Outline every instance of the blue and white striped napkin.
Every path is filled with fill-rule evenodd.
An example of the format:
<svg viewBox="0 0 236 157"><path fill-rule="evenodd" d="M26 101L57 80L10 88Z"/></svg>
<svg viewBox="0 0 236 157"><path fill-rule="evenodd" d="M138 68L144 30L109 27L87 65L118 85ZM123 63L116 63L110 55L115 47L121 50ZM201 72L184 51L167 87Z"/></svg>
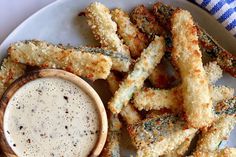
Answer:
<svg viewBox="0 0 236 157"><path fill-rule="evenodd" d="M201 6L201 7L206 9L207 10L223 25L230 33L236 37L236 0L192 0L195 2Z"/></svg>

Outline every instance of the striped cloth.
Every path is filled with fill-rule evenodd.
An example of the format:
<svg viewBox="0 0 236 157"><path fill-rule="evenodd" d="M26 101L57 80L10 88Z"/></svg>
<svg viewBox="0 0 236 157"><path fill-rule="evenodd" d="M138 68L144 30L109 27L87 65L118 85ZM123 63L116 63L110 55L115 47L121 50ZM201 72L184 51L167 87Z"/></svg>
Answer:
<svg viewBox="0 0 236 157"><path fill-rule="evenodd" d="M203 8L207 10L227 29L230 33L236 37L236 0L191 0L193 1L200 5Z"/></svg>

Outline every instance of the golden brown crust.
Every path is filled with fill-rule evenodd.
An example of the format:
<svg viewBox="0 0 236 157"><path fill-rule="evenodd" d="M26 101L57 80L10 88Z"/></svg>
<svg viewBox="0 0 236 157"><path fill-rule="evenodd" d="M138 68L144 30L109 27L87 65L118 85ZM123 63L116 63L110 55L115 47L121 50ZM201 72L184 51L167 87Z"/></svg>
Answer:
<svg viewBox="0 0 236 157"><path fill-rule="evenodd" d="M202 152L204 151L200 152L195 152L192 157L235 157L236 155L236 148L225 148L223 149L211 152Z"/></svg>
<svg viewBox="0 0 236 157"><path fill-rule="evenodd" d="M163 157L181 157L185 156L186 153L189 149L191 143L196 134L197 133L195 133L191 134L188 138L186 138L184 142L177 147L178 148L174 150L169 153L164 155Z"/></svg>
<svg viewBox="0 0 236 157"><path fill-rule="evenodd" d="M195 26L191 15L188 11L177 9L174 13L171 20L172 24L173 46L172 57L179 69L182 78L183 100L183 104L184 110L186 114L186 118L190 126L197 128L205 127L210 125L214 118L214 115L212 111L212 103L210 95L208 80L206 76L201 58L201 53L200 49L198 45L198 39L196 26Z"/></svg>
<svg viewBox="0 0 236 157"><path fill-rule="evenodd" d="M119 120L118 115L114 115L110 114L109 117L109 124L108 133L105 145L101 154L102 157L120 157L120 145L121 131L121 127L122 125L120 121Z"/></svg>
<svg viewBox="0 0 236 157"><path fill-rule="evenodd" d="M132 22L134 22L140 30L148 35L150 39L156 35L162 35L166 32L165 31L162 26L160 26L156 20L154 15L143 5L140 5L136 7L135 8L131 13L131 18Z"/></svg>
<svg viewBox="0 0 236 157"><path fill-rule="evenodd" d="M146 48L148 43L147 37L143 33L139 31L133 23L131 23L130 19L127 13L126 13L120 9L115 9L111 11L112 19L116 22L118 27L118 31L117 31L119 35L123 40L126 45L128 46L132 57L135 58L139 57L144 48Z"/></svg>
<svg viewBox="0 0 236 157"><path fill-rule="evenodd" d="M133 98L134 106L139 110L147 110L145 111L154 110L159 110L165 108L165 109L169 109L176 113L182 112L183 110L183 90L181 86L178 86L171 89L162 89L144 88L139 91L135 93ZM234 89L224 86L210 86L210 95L213 103L217 103L223 100L227 99L232 98L234 93Z"/></svg>
<svg viewBox="0 0 236 157"><path fill-rule="evenodd" d="M26 64L33 66L38 66L44 68L60 68L66 70L83 77L86 77L92 80L101 79L106 79L109 74L111 69L112 63L111 58L98 53L96 54L89 53L80 51L80 50L73 48L67 48L60 45L55 45L42 41L31 40L23 42L19 42L12 44L8 49L8 53L14 61L21 63Z"/></svg>
<svg viewBox="0 0 236 157"><path fill-rule="evenodd" d="M85 14L87 18L88 24L92 30L93 33L96 39L100 41L101 45L101 47L106 49L111 50L117 51L126 55L130 57L130 53L128 47L122 43L117 34L116 35L117 30L117 26L115 22L112 19L109 9L102 4L98 2L92 2L86 9L86 10ZM126 65L122 65L122 67L113 67L114 70L120 70L118 71L128 72L130 63Z"/></svg>
<svg viewBox="0 0 236 157"><path fill-rule="evenodd" d="M186 128L186 123L177 116L175 115L166 114L162 115L159 115L155 117L150 119L146 119L140 122L135 124L128 127L128 131L131 137L133 143L136 147L138 150L137 154L138 156L153 157L163 155L171 152L172 150L177 149L177 147L187 139L190 135L194 134L197 130L193 128Z"/></svg>
<svg viewBox="0 0 236 157"><path fill-rule="evenodd" d="M222 116L213 123L211 127L209 127L207 131L203 131L201 136L197 144L196 152L202 152L200 151L207 152L211 152L217 150L219 145L221 141L226 140L229 136L230 133L234 127L236 123L236 117L227 115L226 116Z"/></svg>
<svg viewBox="0 0 236 157"><path fill-rule="evenodd" d="M233 54L227 51L218 44L210 35L205 32L206 31L196 24L197 32L199 39L199 44L202 52L207 53L213 61L215 59L222 69L230 74L234 77L236 77L236 63L235 65L236 60L236 56ZM171 30L171 17L174 12L177 9L170 6L168 6L160 2L158 2L153 5L153 12L156 17L157 21L168 31Z"/></svg>
<svg viewBox="0 0 236 157"><path fill-rule="evenodd" d="M164 54L165 49L165 45L163 37L160 37L156 36L155 39L149 45L142 53L139 59L134 66L134 68L132 72L130 72L126 79L122 82L119 88L115 93L114 97L112 98L108 104L109 109L115 114L119 113L122 110L123 106L126 106L134 93L140 89L141 89L146 78L148 77L155 67L155 65L159 63Z"/></svg>
<svg viewBox="0 0 236 157"><path fill-rule="evenodd" d="M120 114L127 124L133 124L140 121L141 119L140 115L133 106L133 104L129 103L128 102L127 106L124 106L121 111ZM114 73L111 72L107 79L110 89L113 95L118 89L120 84L120 82L121 82Z"/></svg>
<svg viewBox="0 0 236 157"><path fill-rule="evenodd" d="M25 73L26 66L25 65L13 62L11 58L9 57L8 57L4 59L1 66L0 75L0 98L5 91L8 86L14 81Z"/></svg>

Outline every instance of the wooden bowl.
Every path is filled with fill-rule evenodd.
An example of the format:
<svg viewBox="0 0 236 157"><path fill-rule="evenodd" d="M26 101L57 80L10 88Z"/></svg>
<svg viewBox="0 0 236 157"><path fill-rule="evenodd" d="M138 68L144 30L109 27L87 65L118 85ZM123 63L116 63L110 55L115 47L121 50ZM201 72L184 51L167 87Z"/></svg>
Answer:
<svg viewBox="0 0 236 157"><path fill-rule="evenodd" d="M98 156L101 152L104 146L106 140L108 128L108 125L106 112L103 104L100 98L96 92L89 84L79 77L71 73L67 72L63 70L53 69L41 69L43 70L38 70L30 72L26 75L16 80L4 93L0 102L0 145L2 149L4 154L8 157L17 157L17 156L12 149L8 143L5 136L3 127L4 117L4 113L10 99L19 88L20 88L28 82L40 78L51 77L55 77L70 81L78 86L91 97L94 101L96 105L99 117L100 125L99 137L95 146L91 152L89 156L93 157Z"/></svg>

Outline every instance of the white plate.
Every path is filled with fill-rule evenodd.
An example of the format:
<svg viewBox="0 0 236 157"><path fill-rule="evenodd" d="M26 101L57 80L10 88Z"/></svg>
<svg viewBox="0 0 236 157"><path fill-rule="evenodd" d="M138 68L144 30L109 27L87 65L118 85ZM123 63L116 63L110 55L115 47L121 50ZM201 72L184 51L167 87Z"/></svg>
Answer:
<svg viewBox="0 0 236 157"><path fill-rule="evenodd" d="M56 43L70 44L75 46L80 45L97 45L92 35L90 28L88 27L84 17L78 17L78 13L83 10L86 6L92 2L91 0L59 0L44 8L39 11L33 15L24 22L13 31L5 40L0 47L0 59L7 55L6 51L10 43L15 42L20 40L31 39L37 39L46 40L51 42ZM165 3L184 8L190 11L194 17L195 20L210 34L226 49L231 52L236 52L236 39L228 32L212 17L207 13L198 7L191 3L187 1L179 0L165 0ZM149 7L157 0L137 0L133 1L121 0L117 1L105 0L99 0L108 7L113 8L118 7L130 12L133 8L139 4L144 4ZM110 96L108 89L105 83L101 81L97 81L92 85L97 91L100 95L105 103L106 103ZM230 86L236 88L236 79L231 77L226 74L222 80L217 83ZM123 138L122 143L122 156L128 156L131 148L128 141L125 140L128 138ZM230 139L226 143L227 146L236 147L236 129L231 133Z"/></svg>

